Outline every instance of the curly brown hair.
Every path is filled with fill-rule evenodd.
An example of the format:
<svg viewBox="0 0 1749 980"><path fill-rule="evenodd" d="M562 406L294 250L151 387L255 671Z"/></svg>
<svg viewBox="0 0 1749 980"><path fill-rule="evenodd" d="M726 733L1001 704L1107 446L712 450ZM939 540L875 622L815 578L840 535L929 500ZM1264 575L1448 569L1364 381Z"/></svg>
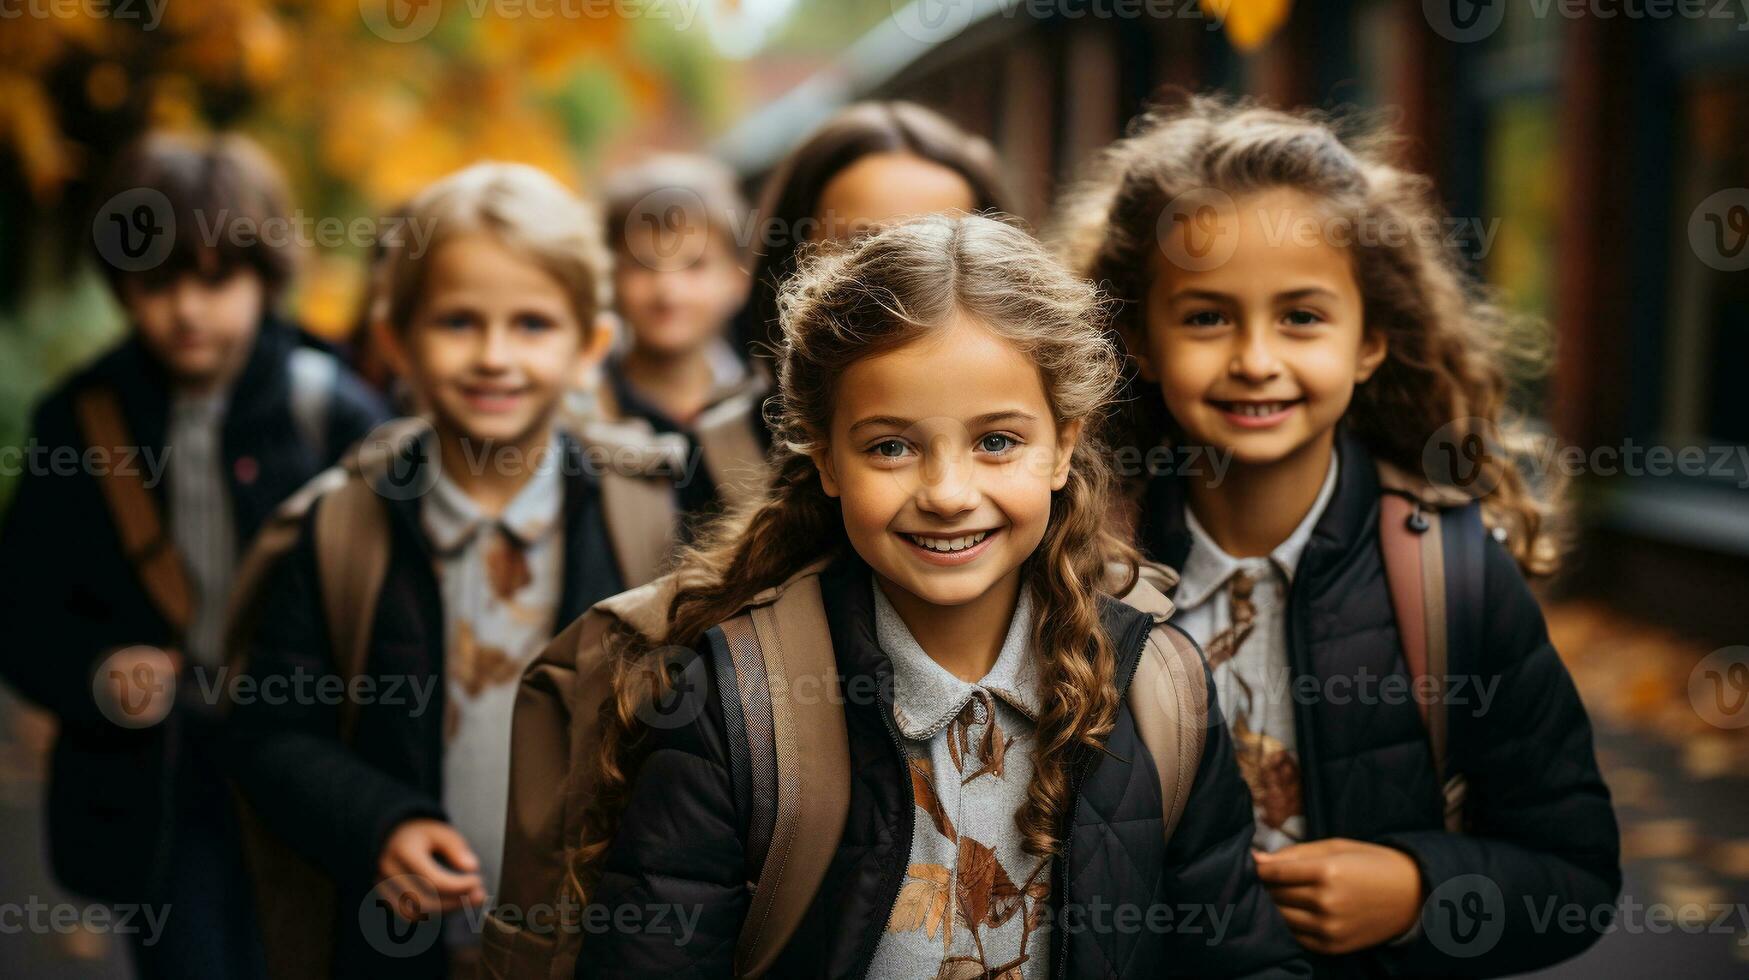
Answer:
<svg viewBox="0 0 1749 980"><path fill-rule="evenodd" d="M1234 197L1280 188L1295 189L1317 199L1328 215L1353 229L1393 229L1393 234L1353 236L1348 246L1364 306L1365 326L1387 338L1387 358L1368 382L1357 388L1344 420L1375 456L1410 473L1424 473L1423 454L1431 440L1480 435L1500 451L1485 453L1474 488L1484 488L1484 515L1528 574L1552 573L1561 551L1551 528L1559 487L1533 487L1516 461L1531 439L1520 421L1506 418L1511 374L1540 370L1549 358L1545 324L1509 313L1467 274L1464 260L1442 239L1443 215L1429 179L1392 163L1398 139L1385 128L1309 111L1290 113L1219 98L1195 96L1174 108L1152 109L1100 155L1060 206L1050 237L1073 270L1110 290L1115 306L1112 324L1122 344L1136 343L1146 334L1145 299L1162 254L1157 222L1174 201L1215 190ZM1156 392L1136 390L1127 433L1144 446L1172 439L1175 427Z"/></svg>
<svg viewBox="0 0 1749 980"><path fill-rule="evenodd" d="M914 220L809 259L782 293L777 395L766 411L774 426L773 483L763 498L716 520L683 555L676 573L684 584L670 607L668 635L654 639L624 632L612 637L614 692L604 703L596 792L571 869L573 886L583 893L610 842L639 762L640 708L666 685L659 651L697 645L707 630L734 616L757 592L779 583L823 555L852 555L838 500L825 493L810 453L827 433L840 379L853 362L913 343L965 313L1020 348L1038 367L1056 423L1082 422L1065 487L1053 494L1045 538L1022 566L1022 580L1038 611L1032 630L1046 706L1039 721L1034 775L1016 822L1031 853L1054 853L1065 817L1069 761L1077 751L1097 750L1117 717L1116 652L1101 626L1098 601L1102 586L1126 592L1137 575L1138 552L1103 519L1116 483L1096 431L1117 389L1120 357L1103 330L1103 306L1094 287L1068 274L1037 240L1017 227L989 218L936 216Z"/></svg>

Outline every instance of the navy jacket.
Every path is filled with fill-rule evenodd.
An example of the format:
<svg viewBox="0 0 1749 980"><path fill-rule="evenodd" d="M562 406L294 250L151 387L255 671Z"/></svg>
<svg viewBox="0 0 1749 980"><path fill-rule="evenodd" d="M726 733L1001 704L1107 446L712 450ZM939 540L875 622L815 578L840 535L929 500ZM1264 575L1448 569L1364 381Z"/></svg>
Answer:
<svg viewBox="0 0 1749 980"><path fill-rule="evenodd" d="M24 696L54 713L60 722L48 795L52 864L63 886L94 897L140 900L164 871L166 809L158 799L168 788L180 734L203 739L208 728L196 712L179 710L163 723L140 731L118 728L102 716L92 695L93 675L101 659L116 648L139 644L166 646L173 642L170 628L143 590L133 566L127 561L96 477L79 469L56 466L52 455L38 455L43 464L24 473L0 534L0 620L7 624L0 674ZM328 406L325 446L304 445L292 413L288 358L301 341L295 327L265 318L244 369L233 387L220 437L237 540L246 543L281 501L387 416L378 398L349 372L341 370ZM73 414L74 395L89 386L106 385L116 391L139 456L134 462L148 477L164 462L170 387L164 371L131 336L47 395L34 414L32 444L44 452L85 450ZM157 485L161 516L168 512L163 483Z"/></svg>
<svg viewBox="0 0 1749 980"><path fill-rule="evenodd" d="M1584 923L1608 923L1621 884L1619 835L1608 792L1597 769L1588 717L1569 675L1550 642L1540 609L1510 554L1490 537L1485 544L1481 643L1450 652L1448 766L1467 780L1466 833L1447 833L1427 732L1412 699L1358 696L1391 675L1408 676L1385 576L1378 529L1380 488L1373 458L1358 438L1339 429L1340 466L1335 494L1313 531L1288 595L1288 637L1293 689L1329 693L1296 698L1295 719L1309 839L1342 837L1397 847L1417 861L1430 901L1415 941L1314 963L1321 976L1488 976L1528 972L1573 956L1597 940L1590 926L1567 932L1547 908L1582 907ZM1152 560L1181 568L1192 541L1184 524L1184 487L1178 478L1157 477L1145 488L1140 541ZM1476 909L1475 922L1447 920L1454 910Z"/></svg>
<svg viewBox="0 0 1749 980"><path fill-rule="evenodd" d="M232 716L230 761L236 780L265 825L309 861L329 872L339 888L335 934L336 977L443 976L443 944L435 942L412 957L392 958L376 950L360 927L359 908L377 879L377 860L392 829L412 818L445 819L442 785L445 705L445 615L433 555L420 522L420 497L384 501L391 515L391 554L372 626L371 651L365 669L378 696L358 708L351 744L339 741L339 704L319 698L239 701ZM274 684L266 678L324 677L340 671L330 644L319 589L311 523L322 504L319 500L306 517L304 534L270 578L247 670L266 690ZM563 584L555 622L561 629L598 601L623 589L604 523L595 478L575 441L565 434ZM414 688L431 692L427 701L413 695Z"/></svg>
<svg viewBox="0 0 1749 980"><path fill-rule="evenodd" d="M1072 814L1063 855L1052 866L1054 922L1085 921L1087 928L1054 930L1050 969L1056 977L1307 976L1308 967L1257 878L1249 851L1253 834L1250 799L1234 763L1232 744L1210 695L1211 725L1189 800L1170 841L1165 838L1158 776L1125 701L1103 752L1088 752L1071 768ZM744 852L748 821L749 776L734 747L745 744L745 728L727 723L715 690L734 679L719 628L694 653L706 660L705 682L685 693L706 699L694 722L675 728L651 728L651 744L591 900L609 908L665 906L699 910L695 934L678 946L672 932L611 930L585 937L577 977L726 977L750 896ZM890 660L875 640L868 565L847 555L822 572L821 589L844 690L880 691L878 699L845 697L852 783L844 834L812 905L771 973L778 977L857 978L864 976L902 885L917 811L892 714ZM1120 697L1130 681L1152 620L1145 614L1109 598L1102 605L1102 622L1117 644ZM1118 903L1218 911L1223 922L1175 917L1176 929L1101 928L1097 909ZM1064 917L1065 903L1086 915Z"/></svg>

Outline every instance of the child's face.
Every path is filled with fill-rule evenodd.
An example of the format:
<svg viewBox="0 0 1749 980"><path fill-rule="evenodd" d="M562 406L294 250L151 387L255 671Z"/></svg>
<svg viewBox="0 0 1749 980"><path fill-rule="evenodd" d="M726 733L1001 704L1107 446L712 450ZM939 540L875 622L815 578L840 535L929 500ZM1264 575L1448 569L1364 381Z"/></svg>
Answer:
<svg viewBox="0 0 1749 980"><path fill-rule="evenodd" d="M647 353L670 357L695 353L722 333L730 317L746 299L749 279L730 247L714 232L704 227L687 229L683 234L704 236L703 249L696 246L675 248L674 235L646 228L628 230L626 240L615 259L615 295L619 314L629 330L633 344Z"/></svg>
<svg viewBox="0 0 1749 980"><path fill-rule="evenodd" d="M435 416L439 429L482 442L518 442L542 437L564 392L596 353L591 326L581 322L563 285L544 270L488 233L471 233L448 240L431 255L424 293L409 323L388 350Z"/></svg>
<svg viewBox="0 0 1749 980"><path fill-rule="evenodd" d="M956 170L909 153L896 152L865 155L836 175L823 188L817 207L818 224L810 230L809 241L848 240L911 216L959 211L970 212L978 208L974 190Z"/></svg>
<svg viewBox="0 0 1749 980"><path fill-rule="evenodd" d="M1021 351L974 321L961 317L935 333L897 350L856 361L843 373L826 446L814 455L826 493L841 499L847 534L856 550L882 579L935 606L971 603L1010 576L1038 546L1047 528L1052 491L1063 487L1080 422L1056 425L1039 370Z"/></svg>
<svg viewBox="0 0 1749 980"><path fill-rule="evenodd" d="M143 345L179 385L200 390L221 385L235 378L248 358L263 314L265 289L259 274L246 266L223 270L209 253L202 258L203 268L160 281L135 276L124 279L120 297Z"/></svg>
<svg viewBox="0 0 1749 980"><path fill-rule="evenodd" d="M1146 303L1146 338L1130 344L1144 378L1158 383L1167 407L1192 442L1230 450L1241 464L1269 465L1311 448L1329 445L1336 424L1349 406L1355 386L1368 378L1386 355L1383 338L1365 329L1362 299L1348 252L1330 241L1326 219L1312 198L1293 190L1270 190L1236 200L1236 228L1230 220L1216 234L1237 236L1230 259L1204 271L1187 270L1160 253ZM1171 254L1204 254L1227 243L1176 242ZM1181 223L1174 233L1188 233Z"/></svg>

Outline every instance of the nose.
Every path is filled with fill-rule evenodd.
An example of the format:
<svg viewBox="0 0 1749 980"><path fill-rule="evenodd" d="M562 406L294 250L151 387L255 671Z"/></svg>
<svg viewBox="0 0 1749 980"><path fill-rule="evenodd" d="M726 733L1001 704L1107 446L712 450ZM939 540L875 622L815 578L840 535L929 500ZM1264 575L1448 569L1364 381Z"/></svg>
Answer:
<svg viewBox="0 0 1749 980"><path fill-rule="evenodd" d="M511 331L509 324L500 321L496 321L489 324L483 332L477 354L476 366L483 371L500 372L508 369L510 365L510 353Z"/></svg>
<svg viewBox="0 0 1749 980"><path fill-rule="evenodd" d="M191 276L182 276L175 283L173 297L173 311L179 322L186 324L197 322L206 302L204 292L199 283Z"/></svg>
<svg viewBox="0 0 1749 980"><path fill-rule="evenodd" d="M1273 330L1266 324L1249 324L1235 334L1234 348L1229 366L1229 375L1250 382L1265 382L1274 378L1280 373L1281 367L1277 353L1274 348L1275 338Z"/></svg>
<svg viewBox="0 0 1749 980"><path fill-rule="evenodd" d="M922 477L915 497L919 509L948 519L975 508L981 503L981 491L977 485L975 464L967 447L945 435L937 435L929 440L924 453Z"/></svg>

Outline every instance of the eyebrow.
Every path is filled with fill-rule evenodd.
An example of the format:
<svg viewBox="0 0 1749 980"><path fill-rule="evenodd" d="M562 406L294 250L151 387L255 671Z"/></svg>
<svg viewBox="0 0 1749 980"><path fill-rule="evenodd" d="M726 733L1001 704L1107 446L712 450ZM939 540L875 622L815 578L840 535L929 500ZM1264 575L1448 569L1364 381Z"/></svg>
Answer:
<svg viewBox="0 0 1749 980"><path fill-rule="evenodd" d="M1274 302L1288 302L1310 298L1316 296L1332 299L1339 298L1334 291L1318 286L1310 286L1275 294L1272 298ZM1184 289L1173 292L1168 299L1173 302L1189 299L1198 299L1213 302L1233 302L1235 298L1230 294L1210 290L1192 289Z"/></svg>
<svg viewBox="0 0 1749 980"><path fill-rule="evenodd" d="M1004 421L1035 422L1037 417L1025 411L1012 409L984 414L967 420L968 427L975 427ZM915 424L915 420L907 419L895 416L872 416L858 421L850 426L848 431L853 434L859 429L867 427L882 427L903 429Z"/></svg>

